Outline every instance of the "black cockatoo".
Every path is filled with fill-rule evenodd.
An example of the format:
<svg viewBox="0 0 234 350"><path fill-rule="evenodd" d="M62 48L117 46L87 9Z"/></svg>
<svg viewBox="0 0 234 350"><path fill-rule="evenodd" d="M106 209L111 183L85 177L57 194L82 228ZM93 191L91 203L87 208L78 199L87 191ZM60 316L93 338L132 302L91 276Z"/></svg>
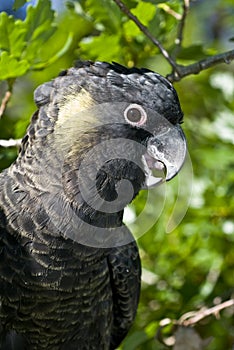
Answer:
<svg viewBox="0 0 234 350"><path fill-rule="evenodd" d="M177 95L171 84L162 76L146 69L126 68L118 64L83 62L63 72L57 78L36 88L34 98L38 109L33 116L30 125L24 138L16 162L0 174L0 349L55 350L103 350L116 349L126 335L135 317L139 298L141 270L137 246L131 234L122 221L124 208L141 190L174 177L183 164L186 151L185 139L180 126L183 116ZM157 169L157 177L152 169Z"/></svg>

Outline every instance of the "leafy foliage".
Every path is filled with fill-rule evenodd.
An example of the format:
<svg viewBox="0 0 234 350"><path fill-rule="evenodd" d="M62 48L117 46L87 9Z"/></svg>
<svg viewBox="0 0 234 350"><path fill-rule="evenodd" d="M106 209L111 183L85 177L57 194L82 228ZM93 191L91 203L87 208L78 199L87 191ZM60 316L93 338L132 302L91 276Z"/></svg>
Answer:
<svg viewBox="0 0 234 350"><path fill-rule="evenodd" d="M51 8L49 1L39 0L35 7L31 6L27 7L27 16L25 20L16 19L12 16L8 16L4 11L0 15L0 80L6 80L10 78L15 78L24 75L30 69L42 69L46 67L55 60L53 56L51 59L51 52L47 51L47 55L41 50L44 43L52 37L56 30L54 19L54 12ZM60 51L57 51L56 57L57 59L60 55ZM61 50L61 54L63 54L65 50ZM69 46L66 42L65 47Z"/></svg>
<svg viewBox="0 0 234 350"><path fill-rule="evenodd" d="M160 188L154 201L137 225L131 224L136 236L140 236L151 218L163 208L162 213L156 223L138 240L143 266L143 281L141 299L136 322L131 332L122 346L122 350L140 349L149 350L167 348L154 339L160 322L164 318L178 319L183 313L220 302L234 296L234 255L233 251L234 233L234 168L233 151L234 129L233 117L234 103L234 65L219 65L196 76L190 76L175 85L179 95L184 113L184 128L188 142L188 147L193 169L192 173L181 173L181 177L167 184L165 204ZM159 52L128 17L121 13L114 2L105 0L70 1L69 10L56 18L48 0L39 0L37 6L28 8L25 21L17 20L3 12L0 15L0 85L0 100L4 97L5 92L8 88L7 84L13 84L13 95L3 116L0 120L0 138L17 138L23 136L30 117L35 108L32 102L33 88L57 75L59 71L72 65L76 59L86 59L114 61L130 66L143 66L163 74L170 73L168 65ZM214 0L211 7L208 1L191 1L191 7L184 33L184 44L178 55L180 64L194 61L232 47L233 30L232 28L234 8L233 1L227 0ZM173 14L182 14L182 1L126 0L125 3L142 22L163 44L172 55L174 51L178 25L178 21ZM234 312L230 309L222 311L220 319L212 317L203 320L196 328L203 339L212 337L208 350L226 349L231 350L234 344ZM16 156L15 148L6 149L0 148L0 169L6 168ZM131 214L137 216L142 211L147 200L147 192L142 192L131 206ZM166 233L170 216L177 223L177 217L171 212L176 203L178 217L184 216L179 225L175 224L172 232ZM178 181L182 182L185 194L178 202ZM18 0L14 5L19 8L25 1ZM186 195L189 191L193 188L189 204Z"/></svg>

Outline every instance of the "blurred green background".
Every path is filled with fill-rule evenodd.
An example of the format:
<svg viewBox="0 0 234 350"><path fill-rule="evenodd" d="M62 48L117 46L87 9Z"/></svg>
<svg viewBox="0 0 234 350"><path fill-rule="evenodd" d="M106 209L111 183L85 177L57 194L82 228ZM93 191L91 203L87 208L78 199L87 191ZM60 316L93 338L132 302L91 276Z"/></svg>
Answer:
<svg viewBox="0 0 234 350"><path fill-rule="evenodd" d="M183 128L187 138L189 154L185 167L179 176L167 184L165 188L154 190L153 200L144 190L127 210L126 220L138 239L143 268L141 299L135 324L122 346L122 350L159 350L167 348L155 339L160 320L166 318L177 319L186 312L204 307L209 307L234 297L234 111L234 63L218 65L195 76L191 75L174 84L179 96L184 114ZM120 10L112 0L62 1L53 2L54 13L48 0L33 1L34 7L29 6L22 0L17 0L11 7L12 12L4 8L4 0L0 6L0 102L8 88L12 89L12 97L0 121L0 139L21 138L36 107L33 101L33 91L38 85L55 77L60 71L73 65L76 60L84 59L116 61L127 66L147 67L164 75L171 73L170 67L158 50ZM183 47L178 56L178 63L187 64L233 48L234 34L234 0L191 1L189 14L186 20ZM177 17L182 13L183 1L126 0L125 3L169 52L173 54L178 25ZM221 312L220 318L210 317L199 323L196 328L202 338L213 337L207 350L230 350L234 348L234 309L229 308ZM17 148L0 148L0 170L10 166L17 154Z"/></svg>

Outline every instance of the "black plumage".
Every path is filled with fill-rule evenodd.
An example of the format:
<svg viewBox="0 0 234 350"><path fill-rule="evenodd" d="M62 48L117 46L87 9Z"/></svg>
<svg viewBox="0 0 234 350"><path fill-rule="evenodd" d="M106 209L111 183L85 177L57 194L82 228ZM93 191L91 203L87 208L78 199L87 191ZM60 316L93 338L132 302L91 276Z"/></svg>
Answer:
<svg viewBox="0 0 234 350"><path fill-rule="evenodd" d="M33 116L16 161L0 175L0 349L55 350L115 349L126 335L134 320L139 298L141 269L137 246L129 231L122 223L124 206L132 200L144 186L148 186L146 180L154 166L167 171L166 180L172 178L179 170L183 162L186 148L183 135L179 126L183 117L177 95L171 84L158 74L144 69L128 69L117 64L82 62L75 67L63 72L55 79L38 87L34 95L38 110ZM131 191L128 185L130 180Z"/></svg>

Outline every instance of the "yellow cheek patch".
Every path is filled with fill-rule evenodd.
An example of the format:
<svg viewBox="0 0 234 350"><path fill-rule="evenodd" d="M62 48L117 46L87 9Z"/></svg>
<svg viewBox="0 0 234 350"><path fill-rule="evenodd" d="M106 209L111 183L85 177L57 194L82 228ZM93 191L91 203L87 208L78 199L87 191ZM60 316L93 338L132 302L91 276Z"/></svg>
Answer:
<svg viewBox="0 0 234 350"><path fill-rule="evenodd" d="M79 149L80 137L87 133L96 126L98 122L95 110L96 101L92 99L91 95L83 89L78 93L73 93L66 95L59 105L59 109L58 118L54 130L54 144L56 148L57 152L61 152L64 154L76 145Z"/></svg>
<svg viewBox="0 0 234 350"><path fill-rule="evenodd" d="M74 127L79 125L82 130L82 122L89 122L95 121L95 116L90 115L88 112L89 108L94 107L95 103L91 96L86 90L82 89L79 93L72 93L64 97L64 98L59 105L58 119L56 123L59 128L66 123L75 123ZM87 114L83 113L87 110Z"/></svg>

